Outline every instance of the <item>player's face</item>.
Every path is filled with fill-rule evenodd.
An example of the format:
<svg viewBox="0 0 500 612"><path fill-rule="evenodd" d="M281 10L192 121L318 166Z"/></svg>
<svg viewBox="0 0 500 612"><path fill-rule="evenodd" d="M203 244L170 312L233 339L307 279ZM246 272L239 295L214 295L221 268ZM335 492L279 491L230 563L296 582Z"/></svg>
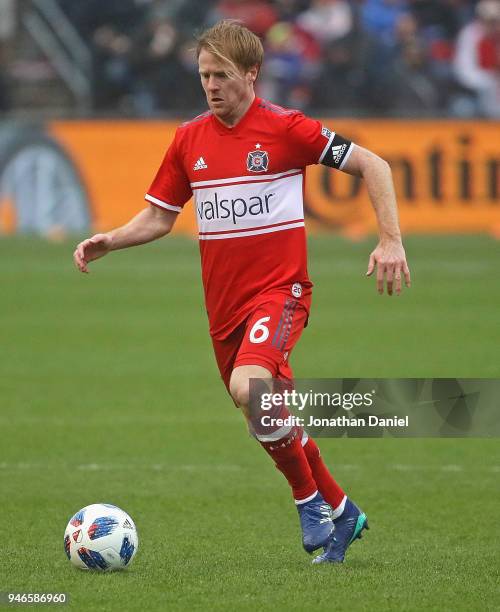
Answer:
<svg viewBox="0 0 500 612"><path fill-rule="evenodd" d="M234 126L247 110L254 98L253 84L257 76L257 66L245 73L241 68L237 75L232 74L230 66L226 64L207 50L202 49L198 59L201 82L207 98L208 106L215 116L228 126Z"/></svg>

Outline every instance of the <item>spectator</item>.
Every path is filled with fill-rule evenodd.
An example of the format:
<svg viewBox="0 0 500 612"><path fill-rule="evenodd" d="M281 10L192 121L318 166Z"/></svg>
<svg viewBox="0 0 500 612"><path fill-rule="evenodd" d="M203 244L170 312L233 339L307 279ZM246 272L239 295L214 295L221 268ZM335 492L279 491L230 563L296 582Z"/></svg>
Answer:
<svg viewBox="0 0 500 612"><path fill-rule="evenodd" d="M171 99L178 90L178 82L179 62L177 56L178 33L170 20L153 14L135 40L131 61L134 72L133 98L136 109L140 115L150 115L164 105L159 101L164 97L163 91L167 92Z"/></svg>
<svg viewBox="0 0 500 612"><path fill-rule="evenodd" d="M394 76L392 67L393 59L392 53L379 39L363 30L360 26L355 24L354 30L345 38L332 42L326 49L322 68L314 90L312 105L326 110L333 109L337 112L348 113L357 112L384 115L390 111L394 96Z"/></svg>
<svg viewBox="0 0 500 612"><path fill-rule="evenodd" d="M99 110L115 110L121 107L125 101L134 91L134 77L130 63L130 58L133 53L132 40L136 30L143 22L150 4L153 0L88 0L84 2L74 2L74 0L59 0L59 3L83 38L90 41L93 61L93 77L94 107Z"/></svg>
<svg viewBox="0 0 500 612"><path fill-rule="evenodd" d="M274 5L277 12L279 21L295 22L297 15L309 8L310 0L274 0Z"/></svg>
<svg viewBox="0 0 500 612"><path fill-rule="evenodd" d="M457 42L454 63L455 74L460 84L473 94L472 101L473 105L468 108L461 107L463 114L474 114L478 112L484 116L492 118L500 118L500 0L481 0L476 7L476 19L467 25L460 31Z"/></svg>
<svg viewBox="0 0 500 612"><path fill-rule="evenodd" d="M119 101L132 92L133 88L133 76L129 60L129 56L132 46L130 37L109 25L103 25L95 31L92 39L93 45L94 83L94 103L97 110L115 109Z"/></svg>
<svg viewBox="0 0 500 612"><path fill-rule="evenodd" d="M437 2L434 0L410 0L409 5L411 12L417 21L419 32L424 39L431 41L436 39L450 42L454 41L461 27L473 17L472 3L468 0L444 0Z"/></svg>
<svg viewBox="0 0 500 612"><path fill-rule="evenodd" d="M455 41L459 31L474 15L472 4L469 0L445 0L438 2L431 0L412 0L410 5L412 13L417 20L419 36L427 48L428 63L427 68L429 75L439 84L441 103L444 107L447 103L448 95L454 88L454 79L452 63Z"/></svg>
<svg viewBox="0 0 500 612"><path fill-rule="evenodd" d="M209 12L212 10L216 0L177 0L177 7L171 16L175 21L180 32L185 38L191 40L193 31L199 29L201 24L206 23Z"/></svg>
<svg viewBox="0 0 500 612"><path fill-rule="evenodd" d="M364 76L358 68L357 55L357 37L352 35L336 40L327 45L319 74L312 92L311 106L329 112L344 113L347 109L360 108L366 105L361 98Z"/></svg>
<svg viewBox="0 0 500 612"><path fill-rule="evenodd" d="M219 0L216 4L213 10L209 13L208 20L208 24L212 24L222 19L234 19L241 22L259 36L263 37L270 27L277 21L278 17L276 10L265 0L253 0L250 2L247 0Z"/></svg>
<svg viewBox="0 0 500 612"><path fill-rule="evenodd" d="M310 83L317 72L318 60L320 56L320 50L316 42L305 32L292 23L286 22L280 22L273 25L267 32L264 43L266 54L266 59L259 81L259 95L276 101L277 103L295 108L304 108L308 105L310 97Z"/></svg>
<svg viewBox="0 0 500 612"><path fill-rule="evenodd" d="M326 45L335 40L341 39L347 36L353 30L353 14L350 4L345 0L313 0L310 8L298 15L296 22L298 26L316 38L322 45Z"/></svg>
<svg viewBox="0 0 500 612"><path fill-rule="evenodd" d="M386 45L391 48L396 45L396 34L397 24L402 15L408 12L408 4L406 0L365 0L362 5L361 12L361 23L364 30L368 33L373 35Z"/></svg>
<svg viewBox="0 0 500 612"><path fill-rule="evenodd" d="M393 64L394 76L394 97L391 108L399 114L419 114L423 112L427 114L438 109L439 105L438 88L431 75L426 47L418 29L418 22L412 14L403 14L399 19L396 28L396 52Z"/></svg>
<svg viewBox="0 0 500 612"><path fill-rule="evenodd" d="M134 52L130 55L135 77L133 96L134 110L140 115L150 116L164 110L181 112L186 108L202 108L204 102L199 81L198 67L192 43L188 45L181 40L181 35L170 19L155 11L134 41Z"/></svg>

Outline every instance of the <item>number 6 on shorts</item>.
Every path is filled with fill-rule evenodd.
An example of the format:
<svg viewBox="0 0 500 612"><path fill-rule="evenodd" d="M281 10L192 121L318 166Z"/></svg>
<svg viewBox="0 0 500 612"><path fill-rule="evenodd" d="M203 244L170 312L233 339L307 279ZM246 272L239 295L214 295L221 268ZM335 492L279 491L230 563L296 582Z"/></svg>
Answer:
<svg viewBox="0 0 500 612"><path fill-rule="evenodd" d="M249 335L249 339L251 343L258 344L265 342L269 336L269 329L263 324L268 322L271 318L270 316L266 316L261 318L257 320L251 329Z"/></svg>

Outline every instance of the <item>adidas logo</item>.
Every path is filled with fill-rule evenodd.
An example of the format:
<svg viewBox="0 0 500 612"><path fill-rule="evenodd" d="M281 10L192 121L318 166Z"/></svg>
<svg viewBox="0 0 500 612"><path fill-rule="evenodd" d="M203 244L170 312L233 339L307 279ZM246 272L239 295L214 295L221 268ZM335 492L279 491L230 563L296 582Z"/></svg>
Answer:
<svg viewBox="0 0 500 612"><path fill-rule="evenodd" d="M342 144L344 145L332 146L332 148L331 148L334 161L334 162L338 164L341 158L341 157L345 150L347 146L346 144Z"/></svg>
<svg viewBox="0 0 500 612"><path fill-rule="evenodd" d="M194 171L205 169L208 167L206 163L205 162L203 157L200 157L195 164L193 168Z"/></svg>
<svg viewBox="0 0 500 612"><path fill-rule="evenodd" d="M126 519L122 527L124 528L133 529L133 527L129 520L127 519Z"/></svg>

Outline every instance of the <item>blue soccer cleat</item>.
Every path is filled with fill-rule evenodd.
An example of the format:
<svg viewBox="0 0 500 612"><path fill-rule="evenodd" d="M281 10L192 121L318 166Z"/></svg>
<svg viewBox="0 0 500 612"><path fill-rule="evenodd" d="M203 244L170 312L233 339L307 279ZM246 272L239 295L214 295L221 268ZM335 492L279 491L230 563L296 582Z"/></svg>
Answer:
<svg viewBox="0 0 500 612"><path fill-rule="evenodd" d="M302 531L302 540L304 549L309 553L327 545L334 530L334 524L332 518L332 509L330 505L325 502L319 491L311 501L297 505Z"/></svg>
<svg viewBox="0 0 500 612"><path fill-rule="evenodd" d="M345 505L344 510L340 516L334 520L335 531L327 545L324 552L315 558L312 563L343 563L347 549L356 539L361 538L363 529L369 529L367 517L354 503L347 499Z"/></svg>

